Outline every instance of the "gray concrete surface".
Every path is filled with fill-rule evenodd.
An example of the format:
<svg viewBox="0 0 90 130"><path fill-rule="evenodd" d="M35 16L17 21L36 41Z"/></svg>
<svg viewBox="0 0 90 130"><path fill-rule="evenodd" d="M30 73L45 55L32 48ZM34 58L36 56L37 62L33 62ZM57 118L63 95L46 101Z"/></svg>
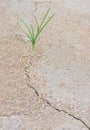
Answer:
<svg viewBox="0 0 90 130"><path fill-rule="evenodd" d="M1 0L0 3L0 130L90 130L90 50L90 1L88 0L31 0ZM26 38L20 29L16 14L20 15L20 16L26 20L28 24L33 24L35 28L40 22L44 14L48 8L51 8L51 13L55 12L55 16L42 33L36 44L34 57L32 57L31 52L31 45Z"/></svg>

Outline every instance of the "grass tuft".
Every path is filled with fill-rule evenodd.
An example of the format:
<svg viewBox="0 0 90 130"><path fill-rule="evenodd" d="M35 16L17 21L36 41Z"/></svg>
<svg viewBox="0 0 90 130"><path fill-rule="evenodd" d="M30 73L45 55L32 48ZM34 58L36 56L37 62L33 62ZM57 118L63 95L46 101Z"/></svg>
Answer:
<svg viewBox="0 0 90 130"><path fill-rule="evenodd" d="M23 28L22 30L25 34L29 40L32 44L32 55L34 55L34 50L36 42L37 39L42 31L50 21L54 16L54 14L49 17L48 18L49 11L50 13L50 8L49 8L43 18L39 26L35 32L33 25L30 25L30 28L27 24L21 17L17 16L19 20L25 27L27 31L26 32Z"/></svg>

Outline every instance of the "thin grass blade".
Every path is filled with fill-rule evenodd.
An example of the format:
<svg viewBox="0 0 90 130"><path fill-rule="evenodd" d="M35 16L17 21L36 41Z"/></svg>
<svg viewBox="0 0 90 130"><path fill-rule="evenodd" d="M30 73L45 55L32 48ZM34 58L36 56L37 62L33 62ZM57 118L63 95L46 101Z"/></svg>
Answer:
<svg viewBox="0 0 90 130"><path fill-rule="evenodd" d="M50 8L49 8L43 18L41 22L39 27L38 28L36 32L35 31L33 26L31 25L29 29L29 27L25 22L23 19L18 16L17 16L20 21L21 22L22 22L27 30L28 31L26 31L22 29L22 30L26 35L29 39L32 44L32 56L34 53L34 49L36 41L38 37L42 31L45 27L50 21L54 16L54 14L50 17L48 19L48 13L49 15Z"/></svg>
<svg viewBox="0 0 90 130"><path fill-rule="evenodd" d="M46 13L39 27L40 30L42 26L48 14L49 14L50 8L49 8Z"/></svg>
<svg viewBox="0 0 90 130"><path fill-rule="evenodd" d="M49 22L54 16L56 14L53 14L42 27L39 31L38 33L37 31L37 34L35 38L35 42L37 38L41 32Z"/></svg>
<svg viewBox="0 0 90 130"><path fill-rule="evenodd" d="M34 37L35 33L34 35L34 29L32 25L31 24L31 28L32 32L31 31L32 35L32 40L34 43Z"/></svg>
<svg viewBox="0 0 90 130"><path fill-rule="evenodd" d="M20 27L21 29L29 39L31 43L31 38L29 34Z"/></svg>
<svg viewBox="0 0 90 130"><path fill-rule="evenodd" d="M30 34L31 38L32 39L33 39L31 31L27 24L25 23L23 19L22 19L18 16L17 16L19 20L23 23Z"/></svg>

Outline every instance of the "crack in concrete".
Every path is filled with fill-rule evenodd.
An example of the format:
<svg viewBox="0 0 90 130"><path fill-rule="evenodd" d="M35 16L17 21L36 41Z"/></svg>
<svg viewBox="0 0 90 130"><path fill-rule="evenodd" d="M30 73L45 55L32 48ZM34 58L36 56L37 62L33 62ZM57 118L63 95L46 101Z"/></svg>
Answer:
<svg viewBox="0 0 90 130"><path fill-rule="evenodd" d="M35 6L35 8L33 12L32 13L33 16L35 20L37 26L38 28L38 24L37 19L35 15L35 13L37 10L37 2L34 2Z"/></svg>
<svg viewBox="0 0 90 130"><path fill-rule="evenodd" d="M29 82L27 83L27 87L28 86L34 90L35 94L39 97L39 95L37 91L34 87L30 85L30 77L27 71L27 70L29 66L25 68L25 74Z"/></svg>
<svg viewBox="0 0 90 130"><path fill-rule="evenodd" d="M59 109L52 105L49 101L44 98L40 96L39 92L31 85L30 84L30 77L28 73L28 69L30 66L27 67L23 69L25 69L25 74L27 78L28 81L27 86L28 86L33 89L37 97L44 101L45 102L56 111L58 112L62 112L66 114L71 117L80 122L87 128L89 129L87 130L90 130L90 127L81 119L70 113L69 113L66 111L62 109ZM31 63L31 65L32 65L32 64Z"/></svg>
<svg viewBox="0 0 90 130"><path fill-rule="evenodd" d="M80 122L87 128L89 129L87 130L90 130L90 127L81 119L72 114L71 114L64 110L56 108L56 107L52 105L49 101L44 98L40 96L39 92L31 85L30 84L30 77L28 73L28 68L31 66L29 66L24 68L26 77L27 77L28 82L27 85L28 86L33 89L37 97L38 97L44 101L45 102L56 111L58 112L62 112L66 114L71 117ZM38 27L37 17L36 19L35 13L37 10L37 2L33 2L35 3L35 8L33 12L32 13L32 14L35 19L37 25ZM46 3L46 1L42 1L44 2L38 2L41 3ZM31 64L32 66L32 58L31 60ZM52 3L50 2L52 1L48 2L48 3Z"/></svg>

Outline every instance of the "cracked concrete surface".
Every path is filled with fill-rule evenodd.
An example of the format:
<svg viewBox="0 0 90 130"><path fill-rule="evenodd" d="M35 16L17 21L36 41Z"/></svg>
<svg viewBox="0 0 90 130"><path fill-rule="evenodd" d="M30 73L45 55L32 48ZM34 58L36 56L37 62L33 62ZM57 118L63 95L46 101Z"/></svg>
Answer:
<svg viewBox="0 0 90 130"><path fill-rule="evenodd" d="M7 1L1 0L0 3L0 73L1 71L0 78L0 130L90 130L90 85L89 81L90 75L89 73L90 69L90 51L89 53L90 47L90 36L89 38L90 30L90 8L89 10L90 0L44 0L46 1L38 0L5 0ZM39 24L42 17L45 12L48 8L51 8L52 12L55 12L55 17L43 32L38 40L36 45L34 58L31 55L31 46L25 38L20 30L16 16L17 14L24 18L29 24L33 23L35 27Z"/></svg>

